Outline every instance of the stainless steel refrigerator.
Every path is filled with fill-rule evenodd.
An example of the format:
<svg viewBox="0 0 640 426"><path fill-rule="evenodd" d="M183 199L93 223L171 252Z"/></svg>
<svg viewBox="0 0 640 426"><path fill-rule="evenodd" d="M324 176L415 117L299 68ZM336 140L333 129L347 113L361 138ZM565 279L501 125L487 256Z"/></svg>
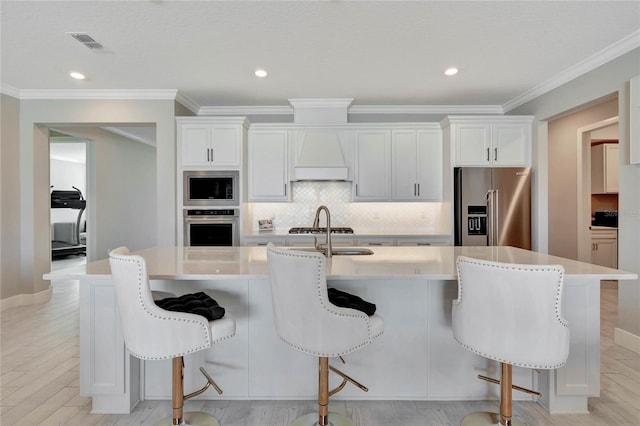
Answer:
<svg viewBox="0 0 640 426"><path fill-rule="evenodd" d="M512 246L531 250L531 168L492 168L470 167L468 168L454 168L455 246Z"/></svg>

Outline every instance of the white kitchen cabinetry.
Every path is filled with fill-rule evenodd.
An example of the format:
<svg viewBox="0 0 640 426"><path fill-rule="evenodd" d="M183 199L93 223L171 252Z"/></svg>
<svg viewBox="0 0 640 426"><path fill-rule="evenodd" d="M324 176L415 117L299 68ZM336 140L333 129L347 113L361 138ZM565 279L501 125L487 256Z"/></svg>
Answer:
<svg viewBox="0 0 640 426"><path fill-rule="evenodd" d="M391 136L392 154L392 201L442 201L443 177L442 173L443 167L442 132L439 126L432 129L420 129L392 130Z"/></svg>
<svg viewBox="0 0 640 426"><path fill-rule="evenodd" d="M617 143L606 143L597 145L591 147L591 194L607 194L618 193L619 171L619 147Z"/></svg>
<svg viewBox="0 0 640 426"><path fill-rule="evenodd" d="M245 118L230 117L221 119L217 117L182 117L177 119L178 151L180 155L179 164L183 169L240 169L242 161L242 147L245 133L248 123Z"/></svg>
<svg viewBox="0 0 640 426"><path fill-rule="evenodd" d="M617 257L617 229L591 229L591 263L607 267L616 269L618 264Z"/></svg>
<svg viewBox="0 0 640 426"><path fill-rule="evenodd" d="M525 167L530 165L531 137L532 116L449 116L443 120L442 125L447 128L453 150L454 166L497 167Z"/></svg>
<svg viewBox="0 0 640 426"><path fill-rule="evenodd" d="M288 130L251 130L249 132L248 149L248 201L252 202L261 201L273 202L284 201L289 201L290 190L288 176Z"/></svg>
<svg viewBox="0 0 640 426"><path fill-rule="evenodd" d="M360 130L356 132L356 141L355 168L356 178L354 184L354 201L387 201L389 198L390 176L390 131L385 129L378 130Z"/></svg>

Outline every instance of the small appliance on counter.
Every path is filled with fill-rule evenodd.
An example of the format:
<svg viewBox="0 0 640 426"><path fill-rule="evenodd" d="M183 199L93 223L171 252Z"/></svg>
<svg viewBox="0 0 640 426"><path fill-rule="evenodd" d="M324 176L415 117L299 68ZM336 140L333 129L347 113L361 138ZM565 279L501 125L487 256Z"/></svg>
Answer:
<svg viewBox="0 0 640 426"><path fill-rule="evenodd" d="M596 211L594 214L594 218L592 221L592 226L618 227L618 211L606 210L608 211Z"/></svg>

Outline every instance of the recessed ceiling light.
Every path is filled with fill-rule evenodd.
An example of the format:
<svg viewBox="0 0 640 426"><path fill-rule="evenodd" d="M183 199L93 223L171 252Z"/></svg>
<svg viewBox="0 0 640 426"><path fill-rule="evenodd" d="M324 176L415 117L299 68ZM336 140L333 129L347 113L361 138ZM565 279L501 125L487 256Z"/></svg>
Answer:
<svg viewBox="0 0 640 426"><path fill-rule="evenodd" d="M260 78L263 78L267 76L267 72L265 70L261 69L257 69L255 72L255 75Z"/></svg>
<svg viewBox="0 0 640 426"><path fill-rule="evenodd" d="M444 73L448 76L452 76L458 73L458 69L453 67L451 68L446 69Z"/></svg>
<svg viewBox="0 0 640 426"><path fill-rule="evenodd" d="M85 77L82 73L76 72L70 72L70 74L69 74L72 78L80 80L85 79Z"/></svg>

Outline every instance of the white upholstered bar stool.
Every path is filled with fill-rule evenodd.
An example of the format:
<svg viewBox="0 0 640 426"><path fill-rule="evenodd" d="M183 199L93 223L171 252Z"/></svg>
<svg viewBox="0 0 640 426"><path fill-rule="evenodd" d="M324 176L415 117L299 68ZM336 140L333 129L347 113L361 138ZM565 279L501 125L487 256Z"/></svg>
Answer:
<svg viewBox="0 0 640 426"><path fill-rule="evenodd" d="M492 262L460 256L457 260L458 284L458 298L452 302L452 327L455 340L470 351L501 363L501 377L500 381L481 376L477 377L501 385L500 413L473 413L463 419L462 425L523 425L520 421L512 418L512 388L539 396L539 393L512 385L512 365L534 369L555 369L565 365L569 351L569 327L562 315L561 302L564 278L564 268L558 265L527 265Z"/></svg>
<svg viewBox="0 0 640 426"><path fill-rule="evenodd" d="M325 256L319 253L296 251L277 248L270 243L267 247L268 264L275 325L280 338L292 348L319 358L318 413L310 413L295 420L291 425L354 425L353 421L347 417L328 411L329 397L340 391L349 382L357 386L365 392L367 388L335 368L329 365L328 357L340 357L366 346L383 333L384 326L383 319L375 314L370 316L358 310L339 307L329 302L326 283ZM343 382L333 390L329 390L329 370L339 375Z"/></svg>
<svg viewBox="0 0 640 426"><path fill-rule="evenodd" d="M201 366L200 370L208 381L204 387L188 395L183 395L183 356L195 352L209 348L213 344L235 336L235 320L227 314L221 319L209 321L203 316L188 313L168 311L160 308L154 302L150 288L145 260L141 256L131 255L125 246L110 251L109 256L112 275L125 343L130 353L141 360L155 360L172 359L172 399L173 409L172 418L163 419L157 424L190 425L219 425L216 418L206 413L200 412L183 413L183 400L202 394L211 384L220 395L222 391Z"/></svg>

